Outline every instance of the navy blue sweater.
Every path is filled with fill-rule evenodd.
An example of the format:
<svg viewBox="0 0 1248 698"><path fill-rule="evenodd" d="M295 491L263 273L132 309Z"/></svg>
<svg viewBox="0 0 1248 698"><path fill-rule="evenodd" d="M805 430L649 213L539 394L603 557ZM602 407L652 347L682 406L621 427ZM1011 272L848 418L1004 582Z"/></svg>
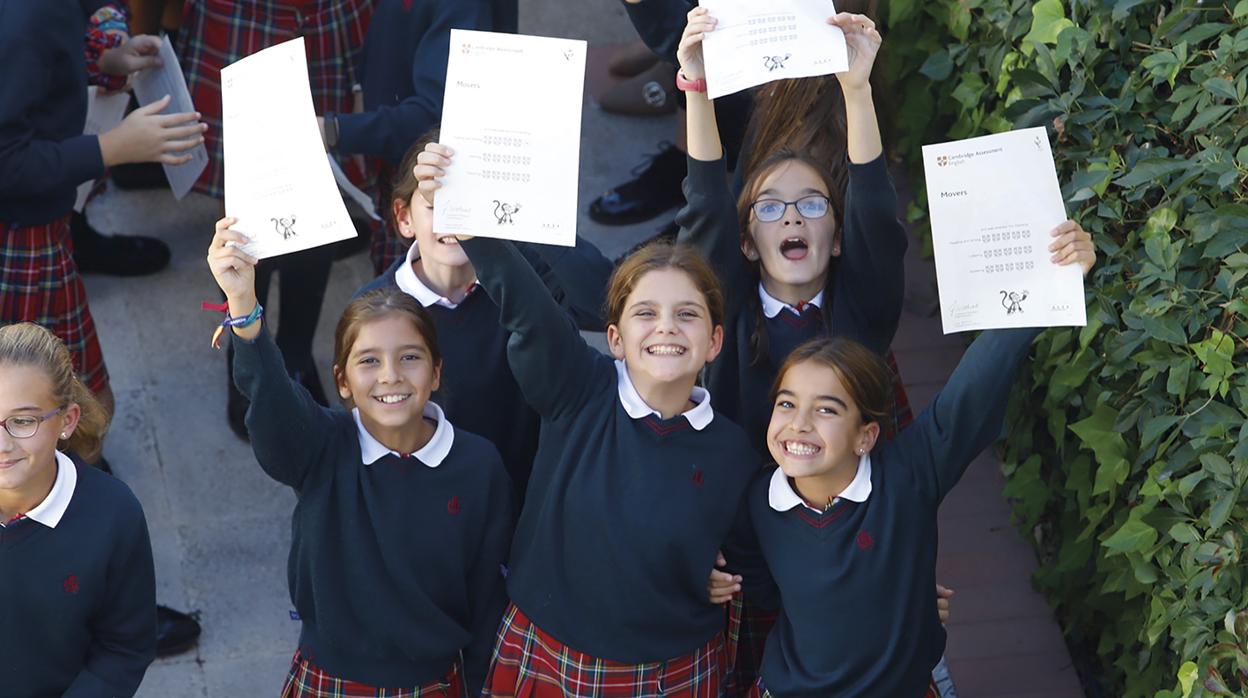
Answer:
<svg viewBox="0 0 1248 698"><path fill-rule="evenodd" d="M338 152L380 156L397 165L409 146L440 121L451 28L489 30L492 25L492 2L485 0L381 0L374 11L363 47L358 77L363 90L364 113L339 115Z"/></svg>
<svg viewBox="0 0 1248 698"><path fill-rule="evenodd" d="M77 482L69 505L55 529L25 518L0 528L0 567L4 580L0 603L0 694L8 698L102 698L133 696L156 651L156 612L154 566L147 525L140 504L124 483L76 460Z"/></svg>
<svg viewBox="0 0 1248 698"><path fill-rule="evenodd" d="M84 53L84 39L88 18L105 0L34 2L26 0L0 0L0 66L4 66L0 85L0 222L38 226L70 213L78 184L103 175L104 166L97 136L83 135L87 109L87 77Z"/></svg>
<svg viewBox="0 0 1248 698"><path fill-rule="evenodd" d="M540 417L526 402L506 357L507 333L501 322L499 308L486 292L478 291L471 294L454 309L438 305L427 306L435 326L443 359L440 390L432 397L443 409L451 422L490 440L498 449L516 490L518 500L522 502L538 440ZM579 239L576 248L557 248L535 245L522 245L527 261L538 271L551 294L566 300L564 308L585 330L602 331L601 315L603 284L597 280L610 275L611 265L592 244ZM356 297L381 288L396 286L395 272L408 261L404 257L380 276L357 290ZM583 274L591 280L587 285L576 280ZM562 285L565 281L575 287L570 293Z"/></svg>
<svg viewBox="0 0 1248 698"><path fill-rule="evenodd" d="M786 318L767 320L768 344L779 351L770 351L767 361L755 362L750 342L762 315L758 294L759 272L740 252L740 226L723 159L711 161L688 160L688 175L683 186L688 204L677 215L681 240L697 247L715 269L725 293L726 310L724 348L705 376L717 409L741 425L760 448L771 416L770 389L786 350L831 328L831 334L856 341L881 354L886 353L897 329L904 292L904 253L907 246L906 234L896 216L896 195L882 156L867 164L850 164L840 256L829 272L820 319L774 334Z"/></svg>
<svg viewBox="0 0 1248 698"><path fill-rule="evenodd" d="M744 576L745 595L760 602L781 600L781 614L768 638L760 675L776 698L823 698L850 697L913 698L921 696L944 649L946 639L933 596L937 549L937 508L973 459L1000 435L1006 403L1019 369L1039 329L1013 329L986 332L976 339L930 407L892 441L880 441L872 453L872 492L862 504L842 499L829 511L818 514L802 505L781 513L769 506L768 493L773 467L758 475L749 488L747 512L767 566L761 569L750 551L730 548L725 555Z"/></svg>
<svg viewBox="0 0 1248 698"><path fill-rule="evenodd" d="M291 599L302 620L300 647L310 661L335 676L377 686L415 686L443 676L463 653L465 679L472 695L480 691L488 665L494 634L507 600L500 567L506 559L513 520L511 485L495 448L482 438L456 428L450 454L436 467L391 455L364 466L355 421L347 411L319 407L303 388L292 383L266 328L253 343L233 338L235 382L251 402L246 420L256 458L267 474L297 491L288 569Z"/></svg>
<svg viewBox="0 0 1248 698"><path fill-rule="evenodd" d="M719 414L699 432L684 417L631 419L620 402L615 362L587 345L515 247L506 241L476 238L462 242L485 288L501 309L503 326L511 333L507 359L527 400L542 417L541 438L524 507L513 544L508 590L514 603L541 628L574 649L614 661L638 663L670 659L693 652L723 630L723 610L706 599L706 581L718 550L729 534L746 487L759 462L742 430Z"/></svg>

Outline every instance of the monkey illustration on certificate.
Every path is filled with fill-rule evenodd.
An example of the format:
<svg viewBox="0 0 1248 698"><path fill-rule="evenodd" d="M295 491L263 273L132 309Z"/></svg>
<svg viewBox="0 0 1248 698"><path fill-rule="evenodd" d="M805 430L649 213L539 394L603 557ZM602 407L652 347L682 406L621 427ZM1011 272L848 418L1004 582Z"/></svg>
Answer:
<svg viewBox="0 0 1248 698"><path fill-rule="evenodd" d="M998 328L1087 325L1083 279L1079 265L1060 266L1050 261L1050 231L1067 219L1046 129L1037 127L922 147L943 328L945 333Z"/></svg>
<svg viewBox="0 0 1248 698"><path fill-rule="evenodd" d="M435 201L433 230L440 234L463 234L569 246L575 245L581 113L585 73L586 45L585 41L452 29L451 34L440 141L455 152Z"/></svg>

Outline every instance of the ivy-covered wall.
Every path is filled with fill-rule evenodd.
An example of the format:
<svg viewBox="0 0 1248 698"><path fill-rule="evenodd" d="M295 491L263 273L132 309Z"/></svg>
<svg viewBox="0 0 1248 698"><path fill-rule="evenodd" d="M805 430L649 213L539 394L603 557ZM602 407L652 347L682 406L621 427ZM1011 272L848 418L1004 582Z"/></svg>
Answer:
<svg viewBox="0 0 1248 698"><path fill-rule="evenodd" d="M1018 522L1037 548L1043 565L1036 578L1069 635L1086 653L1093 687L1106 696L1248 696L1248 297L1248 0L1163 2L1143 0L886 0L879 9L886 24L885 71L894 88L893 117L899 146L920 181L919 145L1041 124L1049 128L1069 213L1093 234L1101 260L1089 283L1089 325L1085 328L1051 330L1041 338L1011 406L1005 468ZM910 217L923 226L922 186Z"/></svg>

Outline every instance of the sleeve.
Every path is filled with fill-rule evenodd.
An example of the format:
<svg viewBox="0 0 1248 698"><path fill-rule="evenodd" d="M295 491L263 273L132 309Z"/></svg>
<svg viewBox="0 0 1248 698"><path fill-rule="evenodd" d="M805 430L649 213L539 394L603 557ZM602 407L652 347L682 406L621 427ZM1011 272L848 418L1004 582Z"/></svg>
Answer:
<svg viewBox="0 0 1248 698"><path fill-rule="evenodd" d="M88 83L102 87L107 90L116 91L124 89L129 78L125 75L115 76L102 73L98 66L98 60L105 51L123 45L129 36L127 17L124 8L111 3L96 10L90 18L85 38L84 53L88 75Z"/></svg>
<svg viewBox="0 0 1248 698"><path fill-rule="evenodd" d="M848 163L849 177L842 244L843 251L835 272L833 302L833 332L855 340L881 355L886 353L897 330L905 290L904 257L907 246L906 231L896 216L897 198L883 155L869 163L861 164Z"/></svg>
<svg viewBox="0 0 1248 698"><path fill-rule="evenodd" d="M134 696L147 669L156 656L157 630L154 564L147 525L140 504L127 492L135 513L128 526L118 532L118 548L110 560L107 572L108 589L105 601L91 623L92 641L88 649L84 667L64 694L64 698L110 698L114 696Z"/></svg>
<svg viewBox="0 0 1248 698"><path fill-rule="evenodd" d="M479 281L500 309L501 322L510 335L507 350L512 371L527 401L543 417L554 419L567 414L574 414L587 402L593 388L592 381L587 380L599 355L596 350L588 346L568 316L554 300L539 276L511 242L474 236L460 243L476 270Z"/></svg>
<svg viewBox="0 0 1248 698"><path fill-rule="evenodd" d="M234 349L233 369L236 386L251 401L245 419L254 453L262 469L275 480L299 490L312 465L320 460L333 430L332 411L317 404L304 388L295 384L288 375L280 352L269 334L266 319L264 323L255 341L247 342L228 330Z"/></svg>
<svg viewBox="0 0 1248 698"><path fill-rule="evenodd" d="M5 31L0 44L0 65L8 66L0 83L0 199L15 199L45 195L49 192L66 189L103 175L104 166L97 135L76 135L61 141L39 139L33 120L39 118L38 102L57 78L53 72L56 67L41 59L46 52L41 45L47 40L40 32Z"/></svg>
<svg viewBox="0 0 1248 698"><path fill-rule="evenodd" d="M683 186L687 203L677 215L676 221L680 228L678 241L693 245L711 265L720 281L726 299L726 317L734 317L737 308L752 289L750 268L740 249L740 226L734 198L727 179L725 158L714 161L702 161L689 157L688 162L688 173Z"/></svg>
<svg viewBox="0 0 1248 698"><path fill-rule="evenodd" d="M498 627L508 602L504 574L505 564L509 556L511 536L514 531L515 513L513 508L512 485L499 456L495 455L495 476L490 494L490 515L487 519L479 556L469 575L470 597L474 605L472 613L472 638L469 645L463 649L464 673L468 696L480 696L488 672Z"/></svg>
<svg viewBox="0 0 1248 698"><path fill-rule="evenodd" d="M729 571L742 577L742 595L753 604L766 609L777 609L780 605L779 591L766 563L753 523L747 493L755 488L750 487L741 504L732 530L723 547L723 553Z"/></svg>
<svg viewBox="0 0 1248 698"><path fill-rule="evenodd" d="M578 235L574 248L527 243L516 243L517 248L535 269L557 302L566 309L581 330L601 333L606 327L605 308L606 294L610 278L614 270L614 263L603 255L595 245Z"/></svg>
<svg viewBox="0 0 1248 698"><path fill-rule="evenodd" d="M381 156L394 163L400 162L407 149L441 119L451 29L488 29L490 25L490 3L478 0L442 0L433 4L432 17L421 35L411 37L416 44L410 68L412 94L397 104L380 106L367 112L338 115L339 138L336 148L339 153Z"/></svg>
<svg viewBox="0 0 1248 698"><path fill-rule="evenodd" d="M1007 401L1021 365L1028 355L1033 341L1042 330L1037 327L984 331L969 347L943 389L936 396L929 407L889 445L907 467L911 468L920 490L938 504L956 484L975 457L1000 436Z"/></svg>
<svg viewBox="0 0 1248 698"><path fill-rule="evenodd" d="M663 60L674 66L678 66L676 51L687 23L686 18L693 5L686 0L645 0L637 3L624 3L627 14L639 36L650 49Z"/></svg>

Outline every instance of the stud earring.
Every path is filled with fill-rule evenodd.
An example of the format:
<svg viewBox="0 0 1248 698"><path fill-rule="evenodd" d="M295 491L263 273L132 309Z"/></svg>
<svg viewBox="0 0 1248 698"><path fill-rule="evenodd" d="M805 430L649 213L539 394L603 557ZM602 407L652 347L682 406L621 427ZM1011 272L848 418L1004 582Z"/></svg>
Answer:
<svg viewBox="0 0 1248 698"><path fill-rule="evenodd" d="M64 440L68 438L68 434L64 432L63 431L60 435L60 439Z"/></svg>

